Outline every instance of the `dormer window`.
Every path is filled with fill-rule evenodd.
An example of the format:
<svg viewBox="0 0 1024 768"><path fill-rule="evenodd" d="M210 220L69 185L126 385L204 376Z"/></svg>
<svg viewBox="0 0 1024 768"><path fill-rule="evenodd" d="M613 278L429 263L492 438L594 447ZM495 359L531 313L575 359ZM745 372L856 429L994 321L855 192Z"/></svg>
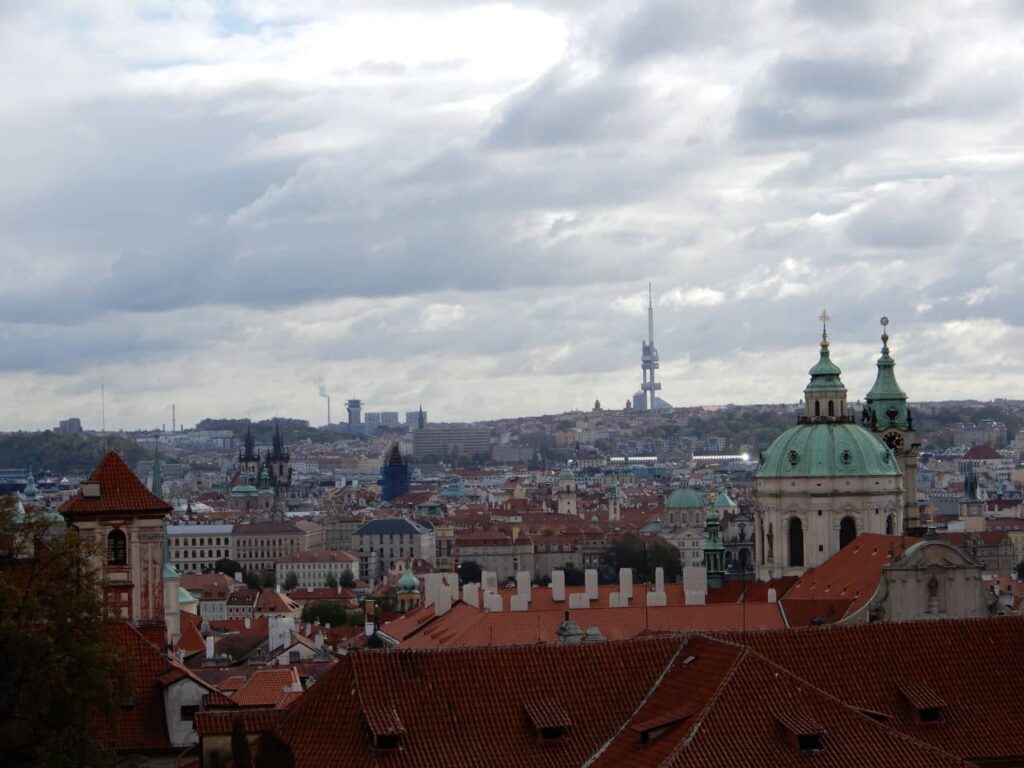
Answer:
<svg viewBox="0 0 1024 768"><path fill-rule="evenodd" d="M363 713L367 724L371 732L375 748L380 751L392 751L401 747L401 737L406 733L394 707L389 704L364 704Z"/></svg>
<svg viewBox="0 0 1024 768"><path fill-rule="evenodd" d="M810 717L802 712L791 710L783 712L776 712L774 716L779 730L780 736L795 749L801 753L809 753L821 751L824 747L823 739L824 735L824 728Z"/></svg>
<svg viewBox="0 0 1024 768"><path fill-rule="evenodd" d="M941 723L944 719L944 712L946 708L946 703L938 694L925 683L914 681L904 681L897 686L901 695L915 715L920 723L925 724Z"/></svg>
<svg viewBox="0 0 1024 768"><path fill-rule="evenodd" d="M527 717L536 733L540 744L556 744L566 738L571 723L568 713L560 703L549 699L545 700L537 699L525 703L524 707Z"/></svg>

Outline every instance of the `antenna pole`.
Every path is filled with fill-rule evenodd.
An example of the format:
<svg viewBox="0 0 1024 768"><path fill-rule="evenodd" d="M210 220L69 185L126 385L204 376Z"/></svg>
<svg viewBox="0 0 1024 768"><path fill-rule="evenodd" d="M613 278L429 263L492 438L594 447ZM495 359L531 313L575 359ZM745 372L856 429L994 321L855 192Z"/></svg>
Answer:
<svg viewBox="0 0 1024 768"><path fill-rule="evenodd" d="M105 415L105 386L103 373L101 371L101 433L104 444L104 450L108 450L108 444L106 432Z"/></svg>

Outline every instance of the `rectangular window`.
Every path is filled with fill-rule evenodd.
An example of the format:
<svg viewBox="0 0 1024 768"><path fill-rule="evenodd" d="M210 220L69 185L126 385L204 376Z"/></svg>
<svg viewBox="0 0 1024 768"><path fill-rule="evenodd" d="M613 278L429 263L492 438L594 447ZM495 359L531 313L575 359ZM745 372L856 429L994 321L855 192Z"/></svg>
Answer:
<svg viewBox="0 0 1024 768"><path fill-rule="evenodd" d="M180 708L180 718L182 721L189 722L193 721L195 713L199 710L199 707L195 705L182 705Z"/></svg>

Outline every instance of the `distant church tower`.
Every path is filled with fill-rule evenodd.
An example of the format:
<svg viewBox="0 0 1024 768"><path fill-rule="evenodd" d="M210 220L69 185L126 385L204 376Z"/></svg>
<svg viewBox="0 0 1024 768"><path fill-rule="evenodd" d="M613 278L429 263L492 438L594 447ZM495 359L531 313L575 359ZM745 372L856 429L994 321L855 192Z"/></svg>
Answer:
<svg viewBox="0 0 1024 768"><path fill-rule="evenodd" d="M871 429L895 454L903 475L904 498L903 503L904 531L889 531L895 533L905 532L912 535L924 535L924 530L920 521L917 497L917 478L920 443L915 442L911 409L907 403L907 395L898 385L894 372L894 360L890 355L887 330L888 318L883 316L880 321L883 330L881 338L883 344L877 364L877 372L875 382L866 396L866 405L862 413L862 425Z"/></svg>
<svg viewBox="0 0 1024 768"><path fill-rule="evenodd" d="M725 546L721 538L720 519L720 514L715 506L711 506L706 513L704 552L704 562L707 572L707 586L711 589L723 587L725 573Z"/></svg>
<svg viewBox="0 0 1024 768"><path fill-rule="evenodd" d="M112 615L132 622L155 644L162 647L166 641L164 569L164 517L172 511L172 507L147 489L117 453L110 451L73 497L60 506L59 511L68 524L76 528L85 540L94 542L101 553L92 559L101 576L105 601Z"/></svg>
<svg viewBox="0 0 1024 768"><path fill-rule="evenodd" d="M577 512L576 484L574 475L571 469L567 467L561 470L558 475L557 500L557 513L561 515L569 515L576 516Z"/></svg>

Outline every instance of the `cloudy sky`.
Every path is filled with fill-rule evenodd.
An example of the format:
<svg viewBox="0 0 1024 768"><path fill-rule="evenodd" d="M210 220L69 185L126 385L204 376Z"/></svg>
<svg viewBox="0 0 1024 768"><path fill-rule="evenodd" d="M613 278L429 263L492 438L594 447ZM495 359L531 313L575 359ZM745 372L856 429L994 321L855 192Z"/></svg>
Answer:
<svg viewBox="0 0 1024 768"><path fill-rule="evenodd" d="M332 393L335 416L353 394L371 410L427 409L436 421L539 414L602 403L619 407L637 387L647 282L653 281L664 398L675 405L796 401L816 355L819 311L829 309L834 357L854 398L870 386L882 313L888 315L899 380L914 399L1022 397L1024 335L1024 2L838 0L458 2L291 0L138 2L6 0L0 4L0 260L0 429L42 428L74 414L98 428L100 378L105 380L108 427L169 426L171 402L185 425L207 416L327 418L318 383Z"/></svg>

